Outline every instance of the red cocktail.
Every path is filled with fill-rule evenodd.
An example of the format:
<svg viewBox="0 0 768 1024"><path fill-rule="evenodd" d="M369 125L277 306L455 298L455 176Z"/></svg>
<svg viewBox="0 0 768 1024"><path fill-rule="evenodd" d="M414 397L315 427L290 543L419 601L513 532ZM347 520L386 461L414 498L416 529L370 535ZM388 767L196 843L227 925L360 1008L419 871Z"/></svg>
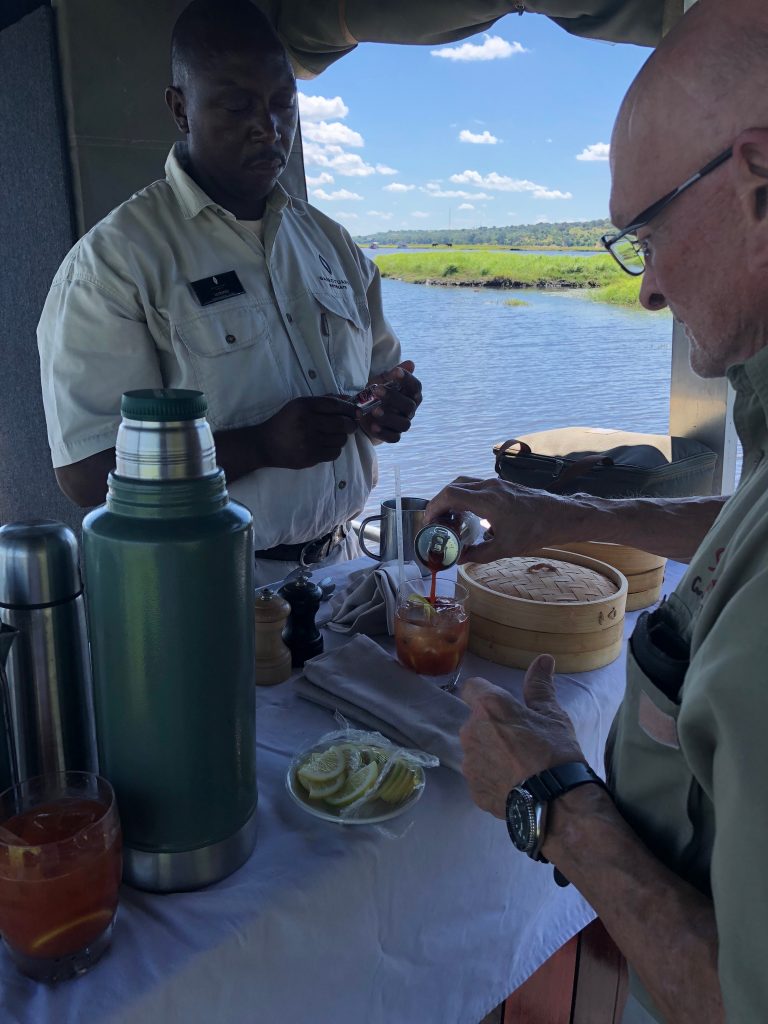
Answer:
<svg viewBox="0 0 768 1024"><path fill-rule="evenodd" d="M467 591L462 585L446 580L436 580L430 581L409 581L399 590L395 620L395 640L398 660L406 667L421 675L430 677L443 688L452 689L456 683L469 637L469 615L466 607Z"/></svg>
<svg viewBox="0 0 768 1024"><path fill-rule="evenodd" d="M118 890L121 874L121 836L114 795L108 782L94 775L74 772L34 778L0 795L0 931L7 949L21 970L39 980L56 981L86 972L108 948L118 899Z"/></svg>

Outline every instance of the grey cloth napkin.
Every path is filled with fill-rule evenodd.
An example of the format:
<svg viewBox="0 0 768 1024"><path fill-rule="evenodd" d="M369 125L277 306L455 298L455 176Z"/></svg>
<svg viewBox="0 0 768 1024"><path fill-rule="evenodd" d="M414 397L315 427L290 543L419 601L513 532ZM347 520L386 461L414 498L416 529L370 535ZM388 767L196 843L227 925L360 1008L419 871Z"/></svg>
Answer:
<svg viewBox="0 0 768 1024"><path fill-rule="evenodd" d="M403 667L365 635L357 635L342 647L320 655L306 662L303 676L296 681L296 690L301 697L342 714L365 726L378 731L403 746L419 748L438 757L442 763L458 771L463 758L458 733L470 711L462 700Z"/></svg>
<svg viewBox="0 0 768 1024"><path fill-rule="evenodd" d="M372 636L394 633L394 622L399 575L397 562L390 562L358 570L350 574L348 585L331 599L328 609L322 617L318 617L318 624L325 625L332 631L362 633ZM405 580L420 580L422 576L419 566L413 561L404 565Z"/></svg>

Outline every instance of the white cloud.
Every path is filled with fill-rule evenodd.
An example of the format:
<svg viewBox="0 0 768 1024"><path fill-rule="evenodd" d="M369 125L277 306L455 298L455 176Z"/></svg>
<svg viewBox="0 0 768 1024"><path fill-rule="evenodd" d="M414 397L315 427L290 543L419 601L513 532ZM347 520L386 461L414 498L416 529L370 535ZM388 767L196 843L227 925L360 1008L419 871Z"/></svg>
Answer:
<svg viewBox="0 0 768 1024"><path fill-rule="evenodd" d="M458 207L459 210L474 210L475 208L473 205L465 202L466 203L461 203Z"/></svg>
<svg viewBox="0 0 768 1024"><path fill-rule="evenodd" d="M608 161L610 148L609 144L600 142L588 146L580 153L576 157L577 160L590 162L601 161Z"/></svg>
<svg viewBox="0 0 768 1024"><path fill-rule="evenodd" d="M386 175L394 175L398 173L397 170L384 164L376 164L376 170L379 174Z"/></svg>
<svg viewBox="0 0 768 1024"><path fill-rule="evenodd" d="M406 184L398 182L393 182L383 187L383 190L391 192L404 193L412 190L416 187L411 184Z"/></svg>
<svg viewBox="0 0 768 1024"><path fill-rule="evenodd" d="M368 210L367 213L369 216L379 218L385 220L391 220L393 216L393 213L374 210Z"/></svg>
<svg viewBox="0 0 768 1024"><path fill-rule="evenodd" d="M487 130L485 130L481 133L474 133L466 129L462 129L459 134L459 141L466 143L477 144L489 144L493 145L498 143L499 139Z"/></svg>
<svg viewBox="0 0 768 1024"><path fill-rule="evenodd" d="M306 182L309 187L321 186L327 184L333 184L335 179L331 174L323 171L317 176L306 176Z"/></svg>
<svg viewBox="0 0 768 1024"><path fill-rule="evenodd" d="M358 214L354 212L342 211L337 211L335 215L338 219L343 220L355 220L359 219Z"/></svg>
<svg viewBox="0 0 768 1024"><path fill-rule="evenodd" d="M424 192L432 198L459 198L479 200L483 199L487 200L491 200L495 197L482 192L468 192L464 190L456 190L444 189L434 182L430 182L425 186L419 189Z"/></svg>
<svg viewBox="0 0 768 1024"><path fill-rule="evenodd" d="M312 166L319 166L335 172L343 176L367 176L375 173L375 168L369 164L365 163L359 155L345 152L339 145L330 145L324 146L308 140L304 145L304 156L305 164Z"/></svg>
<svg viewBox="0 0 768 1024"><path fill-rule="evenodd" d="M486 61L506 58L516 54L528 52L518 41L510 43L498 36L492 36L486 33L483 44L464 43L455 47L444 47L440 49L429 51L433 56L460 62L473 61Z"/></svg>
<svg viewBox="0 0 768 1024"><path fill-rule="evenodd" d="M427 218L431 215L426 212L417 210L412 212L412 217L422 219Z"/></svg>
<svg viewBox="0 0 768 1024"><path fill-rule="evenodd" d="M526 179L516 179L493 172L483 175L474 170L467 170L459 174L452 175L450 179L453 183L464 184L470 184L500 191L531 193L534 199L573 199L572 193L551 189Z"/></svg>
<svg viewBox="0 0 768 1024"><path fill-rule="evenodd" d="M332 193L327 193L323 188L318 188L313 190L312 194L317 198L326 201L349 200L362 200L363 196L346 189L339 189Z"/></svg>
<svg viewBox="0 0 768 1024"><path fill-rule="evenodd" d="M337 121L333 122L318 121L307 123L302 130L303 139L322 145L334 145L362 147L364 143L362 136L357 132Z"/></svg>
<svg viewBox="0 0 768 1024"><path fill-rule="evenodd" d="M327 98L320 96L311 96L298 92L300 117L303 122L322 120L329 118L345 118L350 110L339 95L333 98Z"/></svg>

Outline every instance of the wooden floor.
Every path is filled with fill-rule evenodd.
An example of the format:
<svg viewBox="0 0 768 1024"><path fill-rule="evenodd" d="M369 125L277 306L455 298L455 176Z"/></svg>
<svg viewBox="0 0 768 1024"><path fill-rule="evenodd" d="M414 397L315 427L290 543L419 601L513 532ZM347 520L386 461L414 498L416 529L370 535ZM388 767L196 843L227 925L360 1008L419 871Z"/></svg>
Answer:
<svg viewBox="0 0 768 1024"><path fill-rule="evenodd" d="M596 920L562 947L499 1007L486 1017L480 1024L620 1024L628 992L625 961L600 921Z"/></svg>

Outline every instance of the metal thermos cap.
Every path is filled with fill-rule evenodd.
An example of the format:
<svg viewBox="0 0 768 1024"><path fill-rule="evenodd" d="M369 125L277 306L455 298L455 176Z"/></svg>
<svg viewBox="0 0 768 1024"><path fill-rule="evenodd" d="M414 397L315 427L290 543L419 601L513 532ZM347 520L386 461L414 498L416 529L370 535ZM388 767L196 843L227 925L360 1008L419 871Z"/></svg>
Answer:
<svg viewBox="0 0 768 1024"><path fill-rule="evenodd" d="M33 520L25 522L10 523L0 528L0 606L21 607L50 605L73 598L81 592L82 586L78 562L78 545L74 532L63 523L49 520Z"/></svg>

